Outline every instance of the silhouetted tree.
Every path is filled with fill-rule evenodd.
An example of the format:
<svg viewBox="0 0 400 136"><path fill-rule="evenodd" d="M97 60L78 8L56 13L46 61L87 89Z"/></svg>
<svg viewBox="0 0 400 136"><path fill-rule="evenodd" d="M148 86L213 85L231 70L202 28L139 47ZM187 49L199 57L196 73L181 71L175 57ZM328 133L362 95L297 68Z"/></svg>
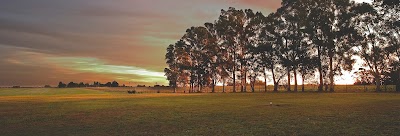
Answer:
<svg viewBox="0 0 400 136"><path fill-rule="evenodd" d="M368 70L364 68L359 68L359 70L354 73L356 79L356 83L355 81L354 85L370 85L374 83L374 78L371 73L373 71L369 70Z"/></svg>
<svg viewBox="0 0 400 136"><path fill-rule="evenodd" d="M66 88L68 86L62 82L59 82L58 87L59 88Z"/></svg>
<svg viewBox="0 0 400 136"><path fill-rule="evenodd" d="M374 4L374 5L378 7L377 9L383 14L383 20L385 24L389 29L390 30L386 31L386 36L389 40L389 44L385 51L389 52L391 54L389 58L390 63L391 63L390 67L390 71L386 71L387 75L388 74L393 76L390 76L392 81L396 84L396 91L400 93L400 37L399 39L400 33L400 4L398 0L376 0ZM397 75L395 74L393 73L397 73Z"/></svg>
<svg viewBox="0 0 400 136"><path fill-rule="evenodd" d="M111 87L119 87L119 83L117 81L113 81L111 84Z"/></svg>
<svg viewBox="0 0 400 136"><path fill-rule="evenodd" d="M70 88L75 88L79 87L79 84L73 82L69 82L71 83L68 83L67 87Z"/></svg>
<svg viewBox="0 0 400 136"><path fill-rule="evenodd" d="M194 92L196 86L200 92L204 86L212 86L212 92L215 92L215 84L222 81L224 93L226 81L233 85L233 92L236 92L237 79L240 79L241 91L245 93L248 80L253 90L258 77L264 74L265 91L267 91L267 78L270 73L274 84L274 91L278 91L278 85L283 77L287 75L287 91L291 91L290 83L293 75L295 86L294 91L298 91L298 74L302 79L302 92L307 77L312 77L318 70L319 76L319 84L318 91L322 91L324 86L326 90L334 91L334 76L341 75L343 70L351 70L354 62L353 55L359 55L370 68L375 78L378 90L382 78L389 82L388 73L400 73L399 62L400 56L399 41L399 28L400 24L399 17L399 3L392 0L376 0L373 5L367 4L357 4L348 0L282 0L282 7L275 12L266 17L259 13L254 13L251 9L239 10L231 7L227 10L222 10L218 19L213 23L207 23L203 26L189 28L181 39L175 44L168 46L166 57L168 67L164 70L171 86L190 86L189 92ZM399 85L400 80L396 79Z"/></svg>
<svg viewBox="0 0 400 136"><path fill-rule="evenodd" d="M223 39L223 44L220 45L224 48L226 48L228 52L232 59L228 59L232 61L232 68L228 69L232 73L232 77L234 85L233 88L233 92L236 92L236 83L237 73L236 75L237 70L239 70L241 74L240 76L244 76L245 68L246 67L242 67L240 62L244 59L244 43L243 43L246 37L245 36L245 31L244 27L247 21L245 12L242 10L236 10L235 8L231 7L227 10L221 10L221 14L219 18L216 22L217 32L221 39ZM244 91L243 85L244 85L242 82L241 86L242 85L241 91ZM244 80L245 79L240 80L243 82Z"/></svg>
<svg viewBox="0 0 400 136"><path fill-rule="evenodd" d="M104 86L107 87L112 87L112 83L111 82L107 82Z"/></svg>
<svg viewBox="0 0 400 136"><path fill-rule="evenodd" d="M85 85L83 82L80 82L78 86L79 87L81 88L86 86Z"/></svg>
<svg viewBox="0 0 400 136"><path fill-rule="evenodd" d="M281 41L280 34L275 30L276 25L280 24L279 18L279 14L275 13L272 13L266 17L263 22L265 27L261 28L261 33L259 34L260 46L257 47L260 54L260 58L263 63L260 63L265 67L264 76L265 86L265 90L266 92L267 73L265 72L269 71L271 72L274 85L274 87L273 91L276 92L278 91L278 87L281 80L285 75L285 73L282 67L281 66L281 60L279 56L278 47L282 45L282 39Z"/></svg>
<svg viewBox="0 0 400 136"><path fill-rule="evenodd" d="M175 49L174 45L169 45L167 49L167 53L165 57L166 61L167 64L169 68L165 68L164 71L167 78L168 81L169 79L169 86L173 87L174 89L174 93L176 93L177 84L178 80L178 73L179 73L175 55Z"/></svg>
<svg viewBox="0 0 400 136"><path fill-rule="evenodd" d="M363 38L359 40L359 44L358 55L365 61L365 65L370 68L371 74L373 75L376 87L376 91L379 92L381 91L381 85L384 72L390 70L390 66L392 61L390 61L392 56L394 52L387 50L387 48L390 48L389 43L387 36L387 31L390 31L390 27L389 27L383 23L383 15L378 12L371 4L363 3L354 8L355 13L359 15L356 21L357 28L362 36L363 34Z"/></svg>

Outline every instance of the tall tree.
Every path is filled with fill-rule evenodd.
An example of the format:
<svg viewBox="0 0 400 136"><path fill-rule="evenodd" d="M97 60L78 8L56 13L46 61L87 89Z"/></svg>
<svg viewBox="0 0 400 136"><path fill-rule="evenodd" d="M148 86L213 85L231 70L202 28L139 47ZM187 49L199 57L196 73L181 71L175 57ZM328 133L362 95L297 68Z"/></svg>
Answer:
<svg viewBox="0 0 400 136"><path fill-rule="evenodd" d="M245 47L248 42L248 34L246 30L246 26L253 15L254 17L254 13L250 10L242 11L244 10L237 10L231 7L227 10L221 10L221 14L219 18L216 22L217 32L219 36L223 41L224 44L222 44L228 51L228 52L232 57L233 65L231 71L234 85L233 87L233 91L236 92L236 79L238 76L241 81L241 91L243 92L245 91L246 79L247 68L246 66L247 60L246 56L247 48ZM237 76L237 72L241 73Z"/></svg>
<svg viewBox="0 0 400 136"><path fill-rule="evenodd" d="M302 59L308 59L300 57L307 57L306 51L307 53L308 48L303 48L302 46L305 39L304 33L303 31L305 23L304 20L307 14L304 9L301 5L301 1L285 0L282 3L282 7L278 9L277 14L281 15L277 18L280 23L275 27L277 32L282 40L281 45L276 47L279 54L277 55L280 57L282 65L287 68L288 84L287 91L291 91L290 82L291 84L291 71L293 71L295 87L294 85L294 91L298 91L298 85L297 78L299 66Z"/></svg>
<svg viewBox="0 0 400 136"><path fill-rule="evenodd" d="M164 71L167 78L168 81L169 79L169 85L174 88L174 93L176 93L178 78L178 73L179 73L178 69L178 65L176 61L177 61L175 55L175 45L173 45L172 44L168 46L166 55L165 56L166 62L169 68L165 68Z"/></svg>
<svg viewBox="0 0 400 136"><path fill-rule="evenodd" d="M275 27L281 23L279 19L280 15L276 13L271 13L264 19L263 24L264 22L264 27L261 28L261 31L258 38L260 43L259 42L260 46L259 45L257 50L260 54L260 58L263 65L261 65L265 68L264 73L264 81L266 85L267 75L267 71L271 71L274 87L273 92L277 92L280 81L285 75L281 66L281 61L279 56L278 47L282 45L282 41L281 36L279 32L277 32ZM266 86L265 84L265 88L266 90Z"/></svg>
<svg viewBox="0 0 400 136"><path fill-rule="evenodd" d="M398 0L375 0L374 4L383 16L383 20L385 25L389 28L386 32L386 37L387 37L389 41L389 45L386 49L391 55L389 59L390 59L391 67L391 71L386 72L389 73L397 73L396 79L392 79L395 81L396 87L396 91L400 93L400 37L399 39L400 33L400 4Z"/></svg>
<svg viewBox="0 0 400 136"><path fill-rule="evenodd" d="M176 62L176 68L178 72L177 75L177 86L180 86L185 88L190 82L190 76L191 60L189 52L187 52L188 48L183 40L180 40L176 42L174 46L174 54ZM189 92L191 92L191 85L188 91Z"/></svg>
<svg viewBox="0 0 400 136"><path fill-rule="evenodd" d="M344 70L350 70L354 61L351 56L353 54L351 49L356 38L356 32L353 25L351 23L352 18L354 17L350 10L353 5L349 0L303 0L300 2L303 6L302 7L308 11L307 16L307 22L309 22L305 29L307 32L314 47L317 52L318 64L318 69L320 76L320 82L319 91L322 91L323 76L324 71L328 71L329 83L330 84L329 89L330 91L334 91L334 76L340 74ZM323 62L328 62L328 69L324 69ZM328 60L323 60L326 58Z"/></svg>
<svg viewBox="0 0 400 136"><path fill-rule="evenodd" d="M210 83L211 81L212 74L214 74L216 70L210 69L212 61L210 58L215 54L209 52L215 45L215 41L213 37L207 29L206 27L200 27L193 27L187 30L186 33L183 38L187 46L187 50L189 54L191 61L190 69L191 71L191 83L192 93L193 91L195 86L197 86L197 91L201 91L203 86L204 86ZM211 56L206 56L208 55L213 55Z"/></svg>
<svg viewBox="0 0 400 136"><path fill-rule="evenodd" d="M365 38L360 39L359 43L360 45L358 51L359 56L365 61L365 65L370 68L370 70L374 78L377 93L381 91L381 79L384 72L388 70L390 63L388 60L390 60L390 53L384 49L388 47L388 42L385 37L385 32L387 31L387 27L382 23L382 16L376 11L372 5L366 3L362 3L352 9L359 15L356 21L357 27L360 33Z"/></svg>

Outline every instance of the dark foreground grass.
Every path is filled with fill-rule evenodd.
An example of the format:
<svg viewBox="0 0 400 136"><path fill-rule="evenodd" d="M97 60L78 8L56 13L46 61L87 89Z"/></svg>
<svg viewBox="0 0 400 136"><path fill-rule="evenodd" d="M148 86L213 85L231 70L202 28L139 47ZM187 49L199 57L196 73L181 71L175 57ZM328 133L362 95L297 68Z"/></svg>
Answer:
<svg viewBox="0 0 400 136"><path fill-rule="evenodd" d="M139 94L135 95L95 92L91 90L80 89L71 91L82 92L77 94L64 93L56 95L28 95L24 94L12 95L8 92L0 96L0 135L6 135L400 135L400 94L390 93L321 93L257 93L195 94L191 95L177 94ZM27 94L34 93L27 90ZM270 106L269 102L273 102L273 106Z"/></svg>

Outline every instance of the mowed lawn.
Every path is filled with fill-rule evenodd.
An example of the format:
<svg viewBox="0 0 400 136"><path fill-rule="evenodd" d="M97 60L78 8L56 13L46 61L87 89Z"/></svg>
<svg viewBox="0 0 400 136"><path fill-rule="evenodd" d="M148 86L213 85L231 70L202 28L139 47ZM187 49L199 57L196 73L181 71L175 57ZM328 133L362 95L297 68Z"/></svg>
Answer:
<svg viewBox="0 0 400 136"><path fill-rule="evenodd" d="M0 135L400 135L400 94L396 93L229 93L173 94L169 93L139 94L128 94L124 92L117 92L87 89L43 89L0 89Z"/></svg>

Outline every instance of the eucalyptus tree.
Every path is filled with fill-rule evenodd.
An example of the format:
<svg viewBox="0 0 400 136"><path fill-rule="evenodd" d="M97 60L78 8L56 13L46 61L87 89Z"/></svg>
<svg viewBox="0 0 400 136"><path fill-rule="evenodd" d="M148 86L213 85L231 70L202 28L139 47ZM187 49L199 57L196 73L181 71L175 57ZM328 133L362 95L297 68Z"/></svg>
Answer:
<svg viewBox="0 0 400 136"><path fill-rule="evenodd" d="M322 18L323 17L319 14L323 12L323 11L322 7L321 9L318 4L311 1L303 1L304 6L302 7L305 9L309 11L308 16L304 19L309 23L305 25L304 32L307 33L308 39L309 40L312 47L311 51L315 53L310 55L313 55L316 59L315 63L316 61L317 68L319 75L319 82L318 91L323 91L324 77L324 75L326 71L324 67L325 62L323 64L324 57L326 53L326 49L324 45L324 40L320 27L325 24L324 23L320 18Z"/></svg>
<svg viewBox="0 0 400 136"><path fill-rule="evenodd" d="M247 52L245 47L247 38L246 35L246 25L249 20L248 13L252 13L249 11L237 10L231 7L227 10L221 10L221 14L219 18L216 22L216 26L218 35L223 41L221 46L224 46L227 50L232 59L232 64L233 64L231 69L229 69L232 74L233 84L234 84L233 88L233 92L236 92L236 80L237 76L238 76L236 72L238 71L241 73L239 74L241 81L241 91L244 92L244 86L246 83L245 75L247 69L245 65L246 59L246 52Z"/></svg>
<svg viewBox="0 0 400 136"><path fill-rule="evenodd" d="M264 65L262 60L262 56L264 56L258 49L260 48L257 48L263 44L261 40L259 38L265 26L264 19L265 21L265 16L260 12L255 13L251 10L247 9L248 10L245 10L248 21L245 27L245 33L246 37L245 44L246 51L245 54L245 58L243 63L247 68L248 77L250 82L252 92L256 91L255 90L255 84L257 80L261 73L265 73Z"/></svg>
<svg viewBox="0 0 400 136"><path fill-rule="evenodd" d="M169 81L169 85L174 88L174 93L176 93L177 83L178 79L178 75L179 71L178 70L178 66L176 61L175 50L175 45L172 44L168 46L166 56L165 54L165 59L167 64L169 68L166 68L164 69L165 75Z"/></svg>
<svg viewBox="0 0 400 136"><path fill-rule="evenodd" d="M170 61L175 63L167 64L170 66L169 70L174 70L175 72L174 66L176 69L177 82L176 83L178 87L183 87L185 88L190 82L190 76L191 60L189 52L187 52L188 48L184 41L181 39L174 44L173 53L175 61ZM166 73L167 75L170 74L175 74L173 73ZM192 88L191 88L187 91L190 92ZM168 55L166 56L171 56L172 54ZM168 80L173 80L173 78L172 78ZM170 50L172 49L171 47Z"/></svg>
<svg viewBox="0 0 400 136"><path fill-rule="evenodd" d="M215 40L206 27L192 27L186 31L186 33L182 38L185 43L187 46L187 50L185 50L189 53L190 59L190 69L191 73L190 80L191 91L193 92L194 91L194 87L197 86L197 91L201 91L203 86L209 85L214 74L215 75L216 70L210 68L213 62L211 61L214 61L210 58L215 56L210 56L208 55L213 55L210 50L212 49L211 47L215 46Z"/></svg>
<svg viewBox="0 0 400 136"><path fill-rule="evenodd" d="M395 79L396 89L396 91L400 92L400 39L400 19L399 21L400 15L400 4L398 0L377 0L374 2L374 6L375 4L377 10L382 14L383 18L381 21L383 21L385 25L388 29L385 34L388 40L389 44L387 48L386 49L391 55L389 59L390 59L391 66L391 71L386 72L389 73L397 73L397 79Z"/></svg>
<svg viewBox="0 0 400 136"><path fill-rule="evenodd" d="M355 21L360 34L363 36L363 39L359 40L360 45L357 53L364 61L366 66L370 69L372 75L373 75L376 87L376 91L380 93L381 89L382 78L384 75L384 73L389 71L393 68L396 69L396 61L398 61L398 56L394 55L399 52L396 44L398 39L392 37L397 37L399 33L395 29L392 24L386 22L389 20L392 13L386 13L381 9L385 7L374 7L374 5L363 3L353 8L354 12L359 15L356 21ZM390 67L390 66L394 64L394 67Z"/></svg>
<svg viewBox="0 0 400 136"><path fill-rule="evenodd" d="M290 82L291 84L291 71L293 71L294 79L295 84L294 91L298 91L298 84L297 80L298 70L301 63L302 59L307 59L308 55L307 53L308 49L302 46L305 40L305 35L303 31L305 23L304 19L307 15L304 9L301 5L301 1L287 0L282 1L282 7L278 9L277 14L280 15L276 18L278 21L275 31L279 35L278 38L281 39L280 46L276 46L277 51L279 58L280 56L281 63L287 70L288 84L287 91L291 91Z"/></svg>
<svg viewBox="0 0 400 136"><path fill-rule="evenodd" d="M318 71L320 75L320 85L318 90L322 92L322 87L324 71L328 71L329 83L330 84L329 89L330 91L334 91L334 75L340 75L343 70L351 70L355 59L352 59L353 50L352 49L354 41L357 39L357 34L352 23L354 15L350 10L354 3L347 0L300 0L301 7L307 11L307 15L306 19L309 23L305 25L305 29L314 48L317 52L316 55L318 59ZM328 69L324 69L324 62L328 62Z"/></svg>
<svg viewBox="0 0 400 136"><path fill-rule="evenodd" d="M223 64L226 58L226 54L222 52L224 51L218 45L219 38L217 34L215 25L211 23L205 23L204 25L206 29L207 33L206 32L207 37L205 37L204 41L205 47L204 49L206 50L205 55L203 59L206 59L206 65L207 71L211 77L212 81L211 86L212 84L212 92L215 92L215 87L218 81L222 81L222 78L226 78L226 74L222 72L226 70Z"/></svg>
<svg viewBox="0 0 400 136"><path fill-rule="evenodd" d="M205 23L204 25L208 32L208 38L204 40L207 41L205 42L206 48L205 47L206 52L206 56L208 60L209 64L208 65L209 70L212 74L212 92L215 92L215 87L217 83L218 82L222 82L223 86L223 90L221 91L225 92L225 90L226 80L230 77L229 72L230 70L231 72L231 67L234 65L232 60L232 56L229 55L229 49L226 43L227 41L223 39L224 35L219 35L218 30L221 30L219 29L216 23Z"/></svg>
<svg viewBox="0 0 400 136"><path fill-rule="evenodd" d="M268 91L266 90L267 84L266 86L267 80L267 71L270 71L272 75L272 78L274 86L273 92L277 92L280 81L285 75L286 74L281 66L281 60L279 56L278 48L277 47L282 45L282 39L280 34L277 30L276 32L276 28L280 23L281 25L280 15L276 13L272 13L265 17L265 18L262 23L265 25L261 28L260 34L258 36L259 44L260 44L257 48L257 50L260 55L260 59L261 63L264 68L264 73L265 91Z"/></svg>

